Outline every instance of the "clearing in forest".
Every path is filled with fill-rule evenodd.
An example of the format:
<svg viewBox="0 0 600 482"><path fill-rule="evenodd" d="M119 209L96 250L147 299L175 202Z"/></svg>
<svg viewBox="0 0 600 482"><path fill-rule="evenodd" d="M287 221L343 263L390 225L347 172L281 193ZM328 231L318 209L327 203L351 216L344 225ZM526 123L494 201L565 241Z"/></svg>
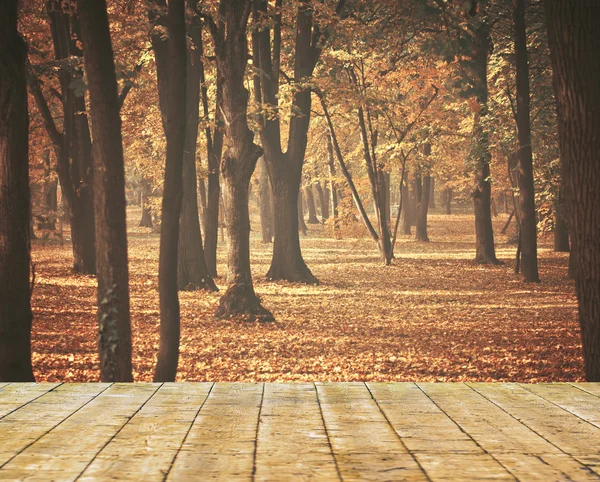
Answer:
<svg viewBox="0 0 600 482"><path fill-rule="evenodd" d="M567 275L568 254L552 252L551 240L540 238L540 284L524 284L513 272L515 249L499 232L508 217L502 214L494 220L498 257L507 264L500 266L481 266L474 263L474 223L472 214L444 215L433 212L429 218L431 243L419 243L408 237L399 237L394 266L382 266L373 242L367 238L331 239L328 227L311 225L308 235L300 240L305 260L321 284L313 286L267 282L264 277L269 265L272 245L263 245L258 238L259 226L253 226L251 252L256 291L277 319L272 324L216 320L212 315L221 293L189 292L180 293L182 329L178 381L506 381L529 382L582 380L583 366L574 285ZM36 272L36 282L32 300L34 315L32 338L34 373L37 381L98 381L98 368L95 278L73 274L71 246L67 243L63 246L34 244L32 251ZM130 228L129 243L134 380L151 382L158 348L159 324L157 283L158 235L145 228ZM219 275L226 273L224 242L219 248ZM130 226L139 219L139 211L129 211ZM224 277L216 280L222 292L225 287Z"/></svg>

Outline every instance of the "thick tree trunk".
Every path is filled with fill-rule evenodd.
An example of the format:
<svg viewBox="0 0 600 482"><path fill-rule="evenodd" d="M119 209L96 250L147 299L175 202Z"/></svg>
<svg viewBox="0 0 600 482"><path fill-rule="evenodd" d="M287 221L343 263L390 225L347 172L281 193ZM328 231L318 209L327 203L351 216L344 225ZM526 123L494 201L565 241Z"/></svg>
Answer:
<svg viewBox="0 0 600 482"><path fill-rule="evenodd" d="M306 202L309 216L307 222L309 224L319 224L319 220L318 220L316 212L316 208L314 196L311 186L305 186L304 191L306 195Z"/></svg>
<svg viewBox="0 0 600 482"><path fill-rule="evenodd" d="M527 56L527 40L525 14L525 0L513 0L514 28L514 42L516 62L516 116L519 148L518 155L518 181L521 216L520 225L521 271L523 280L529 282L539 282L537 251L537 225L535 205L535 196L532 164L533 160L531 143L530 114L529 66Z"/></svg>
<svg viewBox="0 0 600 482"><path fill-rule="evenodd" d="M427 218L429 205L431 178L429 173L422 178L422 190L421 199L417 211L416 234L416 239L419 241L429 241L427 230Z"/></svg>
<svg viewBox="0 0 600 482"><path fill-rule="evenodd" d="M272 208L271 191L269 183L268 175L265 164L264 158L258 162L259 176L259 208L262 238L262 242L267 244L272 243Z"/></svg>
<svg viewBox="0 0 600 482"><path fill-rule="evenodd" d="M168 89L159 89L159 95L167 95L167 99L163 98L161 102L166 104L166 113L165 132L167 141L165 175L163 191L159 262L159 275L160 337L158 357L154 378L154 382L173 382L176 376L179 356L180 310L178 297L177 270L179 229L182 195L182 173L186 124L186 37L185 4L184 0L169 0L167 18L168 44L167 66L169 75Z"/></svg>
<svg viewBox="0 0 600 482"><path fill-rule="evenodd" d="M95 232L99 335L98 339L100 359L100 377L102 382L133 382L131 356L132 352L129 298L127 245L125 212L126 208L124 164L117 85L106 5L105 0L80 0L77 5L82 27L82 40L87 78L89 88L94 142L94 188Z"/></svg>
<svg viewBox="0 0 600 482"><path fill-rule="evenodd" d="M600 382L600 188L600 90L597 85L600 74L600 32L597 25L600 14L600 1L583 2L575 0L544 0L554 76L555 93L557 101L559 140L567 201L576 290L579 303L579 312L586 377L588 381Z"/></svg>
<svg viewBox="0 0 600 482"><path fill-rule="evenodd" d="M199 49L201 30L199 20L196 15L197 0L187 0L187 31L190 42L187 50L186 79L186 125L184 155L183 159L182 200L180 219L178 257L178 289L183 290L193 290L202 289L212 291L217 291L217 287L208 272L205 259L199 220L196 166L196 148L198 133L200 90L200 79L199 66L200 60Z"/></svg>
<svg viewBox="0 0 600 482"><path fill-rule="evenodd" d="M233 317L249 321L273 321L273 315L261 305L254 291L250 267L249 250L249 240L250 224L248 208L249 183L259 157L263 154L263 149L254 144L254 133L249 129L247 120L248 92L244 86L247 57L246 33L251 4L251 0L221 0L219 7L219 24L211 23L216 56L218 81L222 87L222 97L219 105L224 121L228 147L221 162L221 167L226 189L226 217L228 236L228 268L227 277L228 289L219 302L216 317L225 319Z"/></svg>
<svg viewBox="0 0 600 482"><path fill-rule="evenodd" d="M562 179L558 191L557 198L555 202L555 215L554 238L554 252L569 252L570 250L569 240L568 221L566 205L566 199L564 191L564 182Z"/></svg>
<svg viewBox="0 0 600 482"><path fill-rule="evenodd" d="M18 0L6 0L0 3L0 107L0 185L0 300L0 382L22 382L34 380L31 361L31 333L32 315L30 301L32 287L30 283L30 200L28 162L28 138L29 124L27 99L25 65L27 56L25 43L17 31Z"/></svg>

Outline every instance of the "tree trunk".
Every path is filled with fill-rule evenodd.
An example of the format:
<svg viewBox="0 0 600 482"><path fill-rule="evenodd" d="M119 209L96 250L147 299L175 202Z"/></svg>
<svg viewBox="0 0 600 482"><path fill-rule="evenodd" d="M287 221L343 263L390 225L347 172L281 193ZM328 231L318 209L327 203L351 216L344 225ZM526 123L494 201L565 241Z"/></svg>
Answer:
<svg viewBox="0 0 600 482"><path fill-rule="evenodd" d="M184 155L183 159L182 200L180 219L178 255L178 289L183 290L200 290L217 291L217 287L208 272L206 264L199 219L196 167L196 149L198 133L200 93L200 81L199 66L200 60L199 47L201 32L201 27L196 14L197 0L187 0L187 33L190 40L187 51L186 78L186 125Z"/></svg>
<svg viewBox="0 0 600 482"><path fill-rule="evenodd" d="M566 210L566 200L564 190L564 182L562 179L558 191L557 198L555 202L555 215L554 238L554 252L569 252L570 250L569 240L568 221Z"/></svg>
<svg viewBox="0 0 600 482"><path fill-rule="evenodd" d="M382 172L385 183L385 204L384 208L388 222L392 219L391 208L391 174L388 172Z"/></svg>
<svg viewBox="0 0 600 482"><path fill-rule="evenodd" d="M154 378L154 382L173 382L176 376L179 356L180 310L178 297L177 270L179 229L182 195L182 173L186 124L186 37L185 4L184 0L169 0L167 18L168 44L167 71L169 75L168 88L159 89L159 97L167 95L167 99L163 98L161 102L166 105L165 133L167 142L164 186L163 191L159 262L160 339L158 357Z"/></svg>
<svg viewBox="0 0 600 482"><path fill-rule="evenodd" d="M337 231L339 227L338 224L338 212L337 205L338 207L337 187L335 181L335 173L336 173L333 153L333 149L331 137L329 133L327 136L328 164L329 174L329 182L330 188L329 188L331 204L331 212L333 216L334 220L334 231Z"/></svg>
<svg viewBox="0 0 600 482"><path fill-rule="evenodd" d="M308 220L308 224L320 224L316 214L316 209L314 196L311 185L303 187L306 194L306 202L308 210L309 215Z"/></svg>
<svg viewBox="0 0 600 482"><path fill-rule="evenodd" d="M431 176L430 185L430 194L429 207L433 209L437 208L436 207L435 198L435 178Z"/></svg>
<svg viewBox="0 0 600 482"><path fill-rule="evenodd" d="M94 144L94 206L98 311L99 333L100 377L102 382L133 382L131 356L132 352L129 298L126 220L125 177L117 85L106 5L105 0L79 0L78 13L82 26L81 37L90 98Z"/></svg>
<svg viewBox="0 0 600 482"><path fill-rule="evenodd" d="M600 381L600 188L600 90L597 85L600 74L600 33L597 20L600 16L600 3L571 0L545 0L545 6L557 104L559 141L569 217L569 227L571 238L571 255L574 259L576 293L579 303L579 312L586 377L588 381Z"/></svg>
<svg viewBox="0 0 600 482"><path fill-rule="evenodd" d="M445 192L445 205L446 213L447 215L451 215L451 205L453 194L453 193L452 189L446 187Z"/></svg>
<svg viewBox="0 0 600 482"><path fill-rule="evenodd" d="M529 282L539 282L537 251L537 225L535 205L535 197L532 162L533 160L531 143L530 114L529 66L527 56L527 41L525 11L525 0L513 0L514 28L514 43L516 62L516 115L519 147L518 156L518 182L520 194L520 208L521 212L520 227L521 262L521 272L523 280Z"/></svg>
<svg viewBox="0 0 600 482"><path fill-rule="evenodd" d="M299 191L298 196L297 206L298 220L299 230L301 231L303 236L307 236L307 226L304 219L304 209L303 196L301 191Z"/></svg>
<svg viewBox="0 0 600 482"><path fill-rule="evenodd" d="M152 228L153 224L151 211L147 201L148 197L149 189L148 181L142 179L141 184L141 200L142 216L139 225L141 227L147 227Z"/></svg>
<svg viewBox="0 0 600 482"><path fill-rule="evenodd" d="M416 234L416 240L425 242L429 241L427 230L427 219L430 196L430 192L431 178L429 173L422 178L422 190L421 199L417 211Z"/></svg>
<svg viewBox="0 0 600 482"><path fill-rule="evenodd" d="M202 218L204 218L207 206L207 201L206 184L204 178L197 175L197 179L199 195L200 203L199 208Z"/></svg>
<svg viewBox="0 0 600 482"><path fill-rule="evenodd" d="M254 143L254 133L249 129L247 120L248 92L244 86L247 57L246 33L251 4L251 0L221 0L219 7L219 25L211 23L216 56L218 81L222 87L222 95L219 108L223 116L228 147L221 162L221 169L226 187L225 213L228 235L228 268L227 277L228 289L219 302L219 306L215 314L219 318L227 319L233 317L249 321L273 321L273 315L261 305L254 291L250 267L249 244L250 223L248 208L249 183L259 157L263 154L263 149Z"/></svg>
<svg viewBox="0 0 600 482"><path fill-rule="evenodd" d="M411 235L411 224L412 202L408 185L408 182L402 186L403 194L403 207L402 211L403 227L403 235ZM408 171L406 176L408 179Z"/></svg>
<svg viewBox="0 0 600 482"><path fill-rule="evenodd" d="M261 226L262 242L268 244L272 243L272 215L271 211L272 207L271 195L269 181L264 159L264 158L258 162L259 176L259 209Z"/></svg>
<svg viewBox="0 0 600 482"><path fill-rule="evenodd" d="M29 125L25 67L27 52L25 43L17 31L18 0L6 0L0 3L0 107L0 183L0 268L0 363L0 382L17 382L34 381L31 360L31 333L32 315L30 301L32 286L30 282L30 200L28 162L28 137Z"/></svg>
<svg viewBox="0 0 600 482"><path fill-rule="evenodd" d="M330 214L328 189L321 186L321 182L320 181L316 183L316 188L319 200L321 213L321 217L324 223L329 218Z"/></svg>

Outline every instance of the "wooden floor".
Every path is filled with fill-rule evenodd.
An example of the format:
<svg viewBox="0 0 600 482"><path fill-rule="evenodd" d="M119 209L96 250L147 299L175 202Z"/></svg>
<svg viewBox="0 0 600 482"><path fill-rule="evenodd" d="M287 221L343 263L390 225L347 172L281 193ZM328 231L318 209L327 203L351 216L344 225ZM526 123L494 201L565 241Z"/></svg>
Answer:
<svg viewBox="0 0 600 482"><path fill-rule="evenodd" d="M600 384L495 384L365 383L265 384L201 383L150 384L0 384L0 480L227 480L465 480L488 479L517 480L600 480Z"/></svg>

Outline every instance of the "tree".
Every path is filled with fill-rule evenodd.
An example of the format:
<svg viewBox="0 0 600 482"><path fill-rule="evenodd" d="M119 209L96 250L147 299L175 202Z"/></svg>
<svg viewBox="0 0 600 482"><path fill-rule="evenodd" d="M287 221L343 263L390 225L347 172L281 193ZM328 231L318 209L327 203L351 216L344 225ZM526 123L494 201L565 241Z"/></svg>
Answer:
<svg viewBox="0 0 600 482"><path fill-rule="evenodd" d="M184 0L169 0L167 14L167 25L168 39L167 48L168 88L161 89L159 76L159 96L167 96L165 129L167 148L162 205L162 218L160 240L159 269L160 339L158 358L154 378L156 382L174 381L176 376L179 354L180 320L177 279L177 271L179 228L182 196L182 173L186 126L186 37L185 4Z"/></svg>
<svg viewBox="0 0 600 482"><path fill-rule="evenodd" d="M531 137L529 73L527 54L527 39L525 13L525 0L513 0L514 32L514 46L516 61L516 116L518 139L518 177L520 212L520 219L519 240L521 256L521 273L524 281L539 282L537 254L537 224L535 208Z"/></svg>
<svg viewBox="0 0 600 482"><path fill-rule="evenodd" d="M600 75L600 32L596 21L600 16L600 3L592 0L544 0L554 76L555 93L557 104L560 151L565 182L571 241L571 254L575 267L575 283L579 306L579 313L586 377L588 381L600 381L600 188L600 93L598 79Z"/></svg>
<svg viewBox="0 0 600 482"><path fill-rule="evenodd" d="M121 133L120 109L110 33L105 0L79 0L78 13L81 23L81 37L89 90L94 144L94 185L95 235L98 308L100 369L101 380L105 382L133 382L131 359L131 334L129 300L127 245L125 209L126 205L125 195L124 163Z"/></svg>
<svg viewBox="0 0 600 482"><path fill-rule="evenodd" d="M0 304L0 381L34 381L31 360L31 331L32 315L30 301L33 285L30 280L30 201L28 159L28 142L29 122L26 83L26 46L17 29L18 0L8 0L0 3L0 231L0 296L3 300Z"/></svg>
<svg viewBox="0 0 600 482"><path fill-rule="evenodd" d="M220 300L216 315L219 318L239 317L247 320L270 321L274 316L262 306L254 291L250 266L249 240L250 224L248 207L249 183L259 157L263 154L263 149L254 143L254 133L248 128L247 111L249 94L244 85L247 57L246 29L251 8L252 0L221 0L219 4L219 16L216 24L211 15L206 14L215 46L218 81L222 89L219 107L223 119L228 146L221 159L221 170L225 183L225 215L228 231L228 268L227 277L228 289Z"/></svg>
<svg viewBox="0 0 600 482"><path fill-rule="evenodd" d="M296 214L311 113L311 86L310 81L330 31L314 23L313 13L318 4L313 4L308 0L300 0L297 11L293 81L294 86L287 149L284 153L281 147L281 126L279 115L262 115L260 135L271 183L274 206L278 206L274 213L274 238L272 262L267 275L267 279L312 283L318 282L304 262L301 252L298 231L298 218ZM259 89L255 88L255 95L258 101L263 103L267 112L279 112L279 84L282 41L281 30L281 0L276 0L272 41L269 25L261 26L253 42L253 50L258 51L256 68L260 71ZM268 18L268 1L258 0L255 15L256 23ZM339 0L333 13L340 14L346 0Z"/></svg>

